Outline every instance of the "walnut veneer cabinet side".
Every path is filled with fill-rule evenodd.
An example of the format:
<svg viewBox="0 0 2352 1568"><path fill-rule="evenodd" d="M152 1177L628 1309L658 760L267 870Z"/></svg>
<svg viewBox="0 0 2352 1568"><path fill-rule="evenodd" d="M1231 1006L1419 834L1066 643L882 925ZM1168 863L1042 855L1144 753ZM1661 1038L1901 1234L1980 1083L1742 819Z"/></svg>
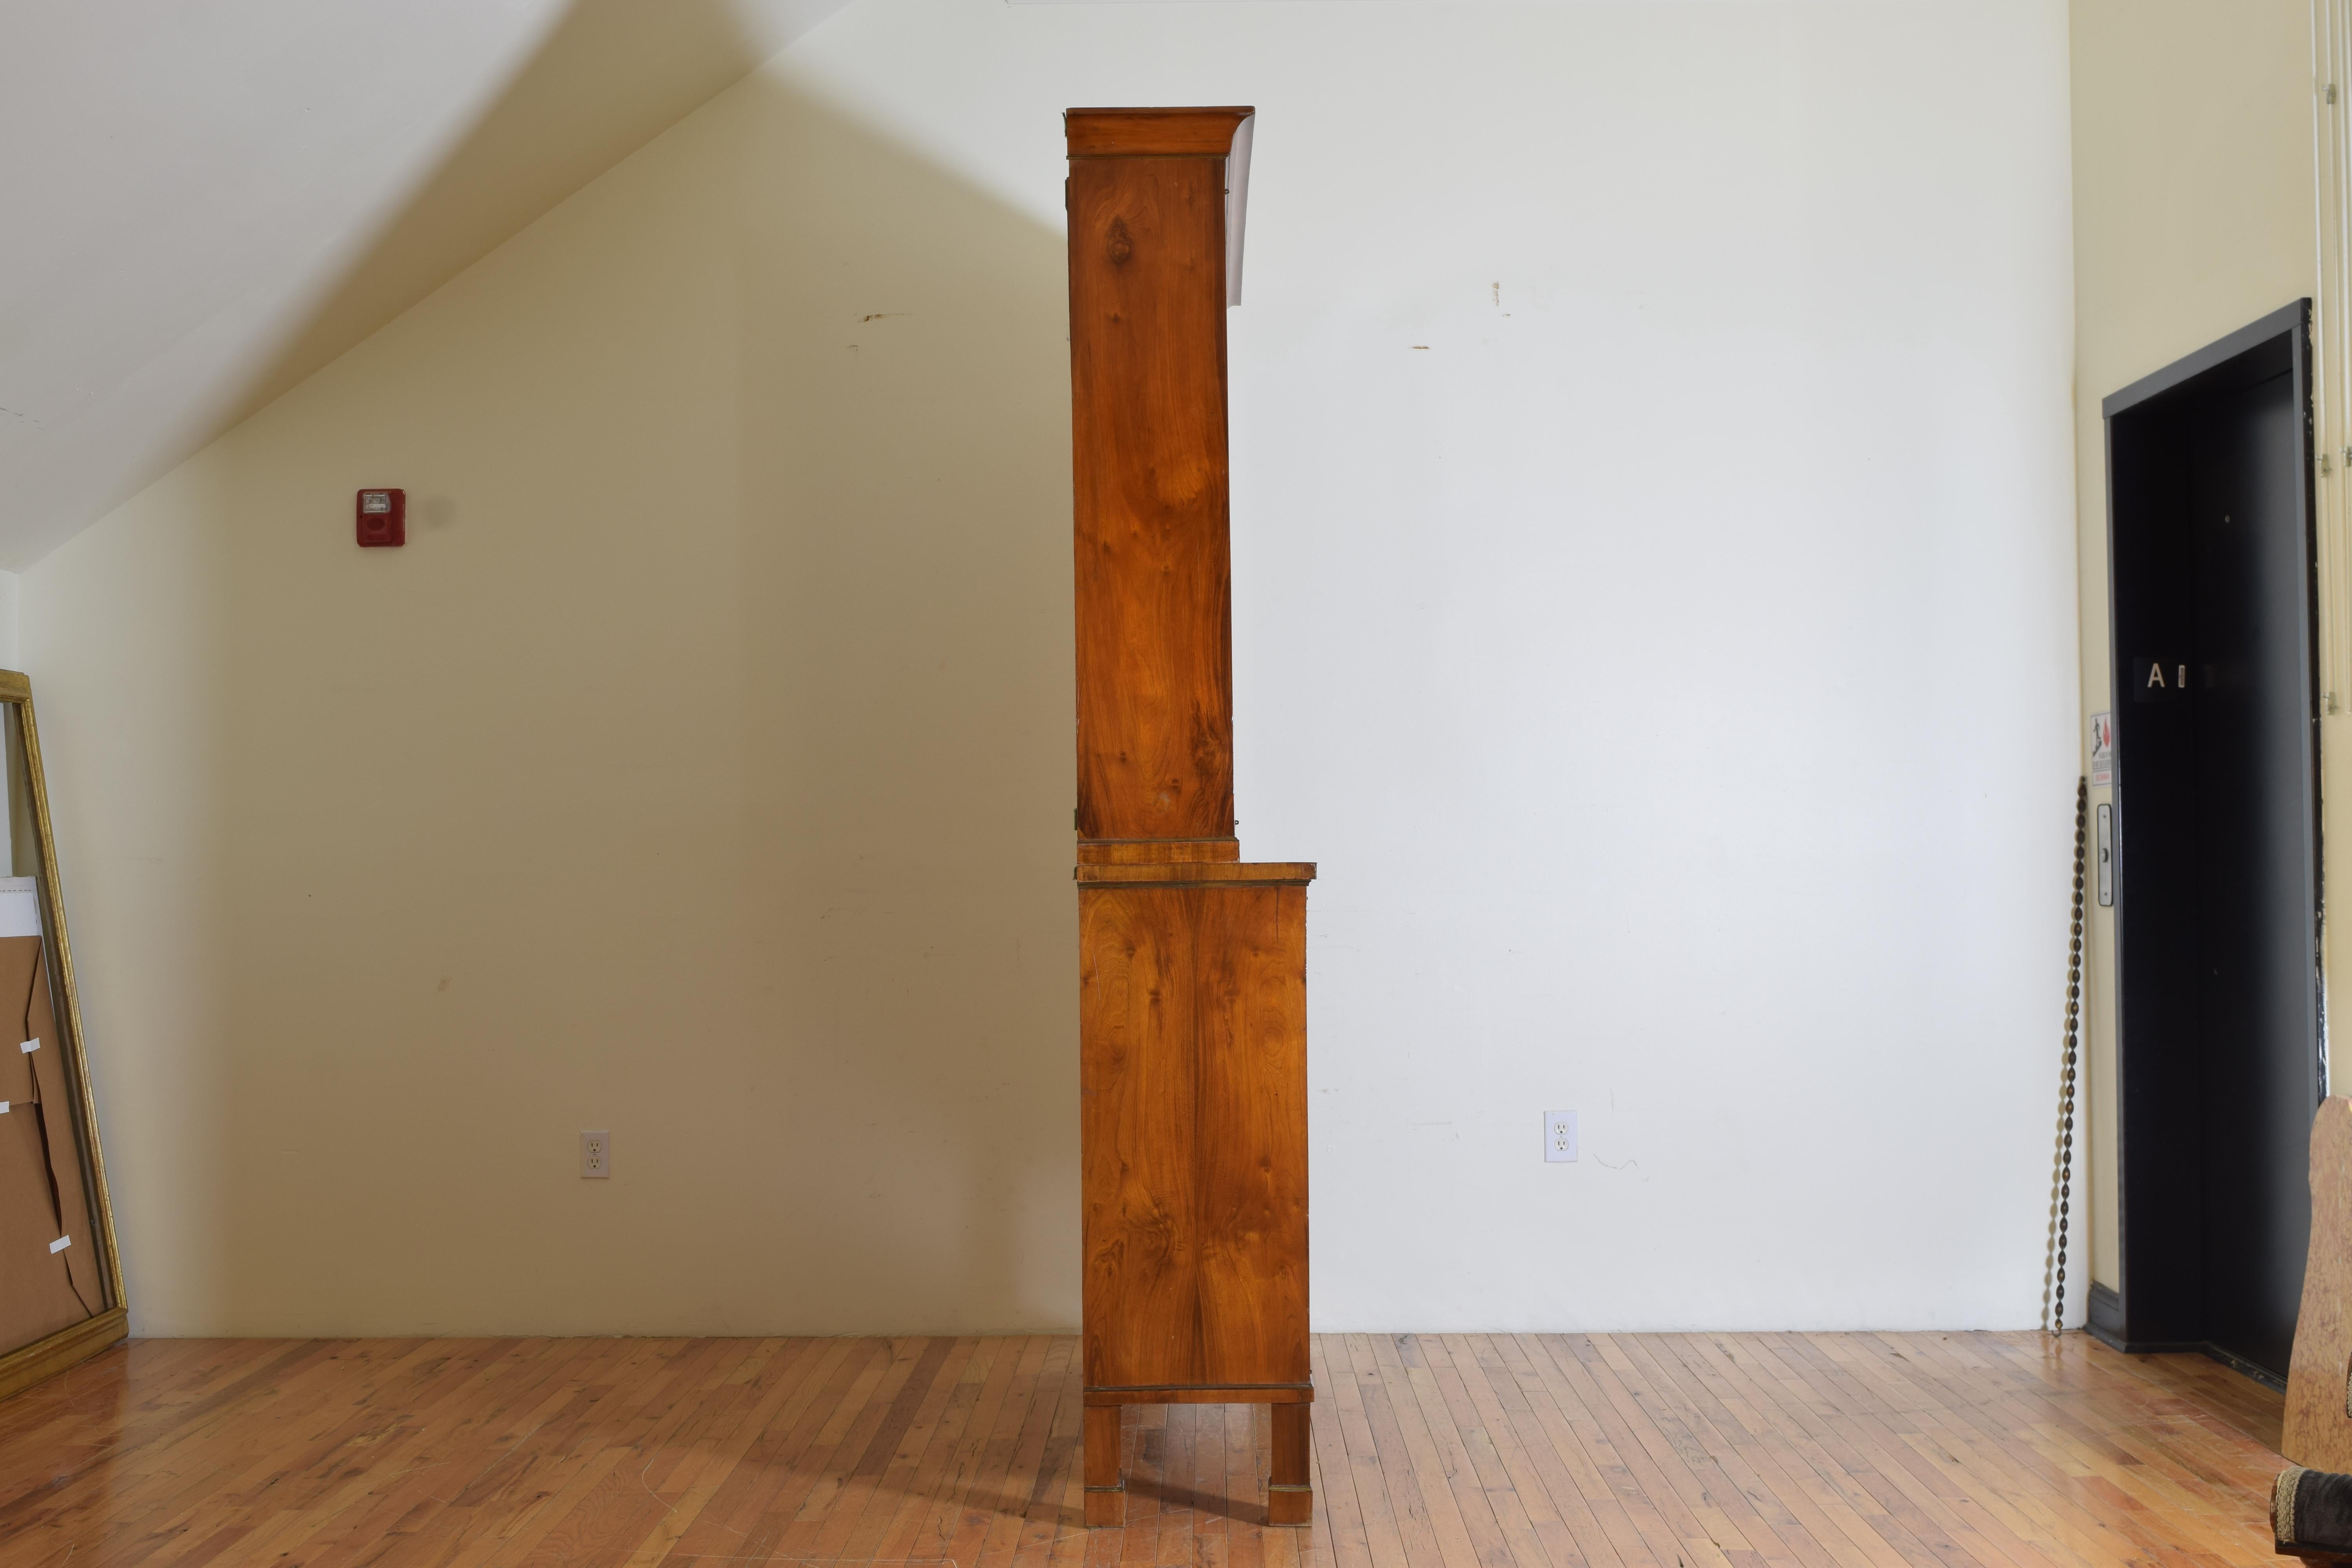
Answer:
<svg viewBox="0 0 2352 1568"><path fill-rule="evenodd" d="M1242 863L1234 834L1225 321L1235 266L1251 109L1073 110L1067 112L1075 514L1087 1523L1123 1521L1119 1408L1129 1404L1262 1403L1274 1406L1269 1522L1303 1525L1310 1518L1307 1197L1305 900L1313 865Z"/></svg>

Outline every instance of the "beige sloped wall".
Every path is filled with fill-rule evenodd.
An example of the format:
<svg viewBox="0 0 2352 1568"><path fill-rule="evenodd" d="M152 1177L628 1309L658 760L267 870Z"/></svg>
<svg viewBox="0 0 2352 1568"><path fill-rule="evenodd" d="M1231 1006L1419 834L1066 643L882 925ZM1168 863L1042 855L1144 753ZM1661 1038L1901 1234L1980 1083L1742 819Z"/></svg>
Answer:
<svg viewBox="0 0 2352 1568"><path fill-rule="evenodd" d="M2082 701L2084 716L2111 708L2103 397L2315 289L2310 10L2305 0L2074 0L2071 17L2074 206L2077 470L2081 549ZM2090 1277L2113 1288L2118 1277L2113 910L2093 909L2087 982ZM2339 748L2337 720L2326 730L2331 757Z"/></svg>
<svg viewBox="0 0 2352 1568"><path fill-rule="evenodd" d="M1019 1330L1073 1322L1075 1121L1069 860L1066 386L1059 237L770 82L732 90L37 566L28 655L61 797L58 815L135 1313L146 1333ZM352 490L381 483L409 491L408 546L355 550ZM576 1132L612 1131L613 1178L577 1177Z"/></svg>

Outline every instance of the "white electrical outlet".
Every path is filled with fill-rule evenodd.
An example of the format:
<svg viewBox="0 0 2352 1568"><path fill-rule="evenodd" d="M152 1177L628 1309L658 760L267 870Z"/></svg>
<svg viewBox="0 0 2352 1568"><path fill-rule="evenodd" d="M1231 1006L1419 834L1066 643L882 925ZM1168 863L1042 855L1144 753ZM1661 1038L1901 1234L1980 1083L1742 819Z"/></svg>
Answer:
<svg viewBox="0 0 2352 1568"><path fill-rule="evenodd" d="M1546 1111L1544 1118L1545 1156L1546 1163L1574 1163L1578 1157L1578 1113L1574 1110Z"/></svg>
<svg viewBox="0 0 2352 1568"><path fill-rule="evenodd" d="M608 1178L611 1173L611 1136L608 1131L584 1131L580 1133L580 1175L583 1178Z"/></svg>

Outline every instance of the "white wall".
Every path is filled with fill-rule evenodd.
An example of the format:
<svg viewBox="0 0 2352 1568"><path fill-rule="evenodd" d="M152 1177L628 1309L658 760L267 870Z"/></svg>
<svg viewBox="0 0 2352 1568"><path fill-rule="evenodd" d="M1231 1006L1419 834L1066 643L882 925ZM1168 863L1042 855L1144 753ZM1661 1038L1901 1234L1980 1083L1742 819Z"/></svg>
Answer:
<svg viewBox="0 0 2352 1568"><path fill-rule="evenodd" d="M0 571L0 668L16 668L21 657L19 632L19 600L20 580L16 573Z"/></svg>
<svg viewBox="0 0 2352 1568"><path fill-rule="evenodd" d="M1316 1318L1327 1328L2024 1325L2039 1301L2076 722L2065 10L2053 1L1864 5L1003 5L989 0L864 0L26 576L26 657L39 692L139 1324L145 1332L992 1328L1073 1323L1076 1309L1066 426L1057 110L1075 103L1256 103L1246 301L1233 316L1239 810L1245 854L1321 862L1310 912ZM427 503L405 552L351 549L350 490L397 482ZM620 1175L607 1186L571 1175L574 1131L611 1125ZM1584 1159L1541 1163L1539 1113L1581 1111Z"/></svg>

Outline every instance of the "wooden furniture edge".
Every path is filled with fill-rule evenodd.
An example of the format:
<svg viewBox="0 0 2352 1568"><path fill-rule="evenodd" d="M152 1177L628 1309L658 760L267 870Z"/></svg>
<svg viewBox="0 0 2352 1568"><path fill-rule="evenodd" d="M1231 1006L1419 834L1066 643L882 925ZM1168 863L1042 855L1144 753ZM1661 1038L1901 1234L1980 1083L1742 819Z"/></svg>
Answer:
<svg viewBox="0 0 2352 1568"><path fill-rule="evenodd" d="M1086 865L1194 863L1231 863L1240 861L1238 839L1231 837L1220 838L1183 839L1080 839L1077 844L1077 861Z"/></svg>
<svg viewBox="0 0 2352 1568"><path fill-rule="evenodd" d="M127 1340L127 1307L118 1306L0 1357L0 1399L6 1399Z"/></svg>
<svg viewBox="0 0 2352 1568"><path fill-rule="evenodd" d="M1184 1385L1086 1387L1082 1402L1089 1407L1131 1405L1220 1404L1307 1405L1315 1401L1312 1383L1290 1384Z"/></svg>
<svg viewBox="0 0 2352 1568"><path fill-rule="evenodd" d="M1249 105L1159 108L1073 108L1065 110L1066 138L1070 157L1168 156L1229 156L1236 132L1256 111Z"/></svg>
<svg viewBox="0 0 2352 1568"><path fill-rule="evenodd" d="M30 700L29 678L20 672L0 670L0 701L12 700L21 701Z"/></svg>
<svg viewBox="0 0 2352 1568"><path fill-rule="evenodd" d="M1143 864L1083 864L1074 868L1074 879L1082 888L1101 889L1126 887L1303 886L1316 879L1315 862L1164 862Z"/></svg>

